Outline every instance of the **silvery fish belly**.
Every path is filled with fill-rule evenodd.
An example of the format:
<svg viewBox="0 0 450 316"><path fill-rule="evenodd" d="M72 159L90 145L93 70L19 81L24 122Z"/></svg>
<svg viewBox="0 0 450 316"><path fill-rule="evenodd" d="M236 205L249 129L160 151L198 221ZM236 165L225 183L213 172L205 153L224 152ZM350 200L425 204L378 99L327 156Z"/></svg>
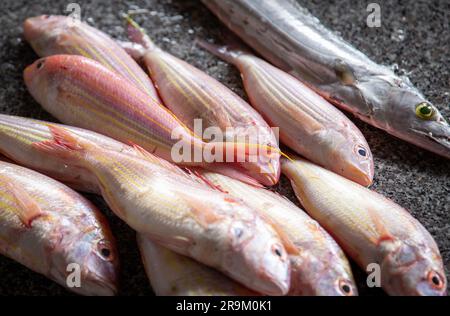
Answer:
<svg viewBox="0 0 450 316"><path fill-rule="evenodd" d="M317 220L336 240L350 256L365 270L370 266L370 270L377 264L379 273L376 278L389 295L445 295L447 282L439 249L429 232L403 208L392 201L375 192L300 158L294 160L282 159L282 172L290 179L295 192L301 203L311 217Z"/></svg>
<svg viewBox="0 0 450 316"><path fill-rule="evenodd" d="M290 278L290 265L283 242L274 228L243 202L226 194L210 188L188 177L180 175L180 169L158 158L135 145L136 150L141 150L142 158L102 148L58 126L51 126L53 140L34 143L35 148L47 154L64 158L67 164L86 168L95 175L103 197L114 212L132 228L164 246L181 254L189 256L205 264L216 268L251 289L266 294L279 295L286 294L289 288Z"/></svg>
<svg viewBox="0 0 450 316"><path fill-rule="evenodd" d="M275 65L297 77L337 106L352 113L362 120L399 138L450 159L450 127L437 108L428 101L411 83L406 77L400 77L386 67L378 65L361 52L327 29L305 9L292 0L255 1L251 0L203 0L204 4L213 12L233 31L264 57Z"/></svg>
<svg viewBox="0 0 450 316"><path fill-rule="evenodd" d="M129 46L128 50L134 49L132 55L141 57L146 66L151 77L165 105L189 128L193 131L204 136L205 141L226 142L245 142L250 143L250 147L256 151L260 148L268 147L279 150L277 140L272 130L262 117L249 104L228 88L201 70L179 59L156 46L137 24L130 20L129 27L130 38L135 41L134 46ZM279 163L279 154L263 161L264 157L258 157L255 162L245 162L237 164L241 167L241 172L250 176L265 185L275 185L278 181L280 172ZM219 132L221 133L217 136L207 134ZM141 49L136 48L142 43Z"/></svg>
<svg viewBox="0 0 450 316"><path fill-rule="evenodd" d="M363 185L370 185L373 179L374 169L372 156L368 145L364 137L355 125L342 113L320 96L297 79L248 52L245 47L240 48L238 43L222 46L200 41L200 46L236 66L239 70L251 104L262 114L271 126L279 128L281 141L301 155L335 172Z"/></svg>
<svg viewBox="0 0 450 316"><path fill-rule="evenodd" d="M40 57L62 54L79 55L90 58L99 62L109 69L114 71L126 78L153 98L159 100L158 95L151 81L146 74L140 67L111 37L97 29L71 17L63 16L43 15L26 19L23 26L25 38Z"/></svg>
<svg viewBox="0 0 450 316"><path fill-rule="evenodd" d="M288 295L325 296L348 296L357 295L357 290L348 261L341 249L328 233L315 221L290 201L278 194L261 188L257 188L219 174L208 172L201 172L202 176L210 183L221 190L241 199L268 219L284 235L291 247L287 249L291 263L291 285Z"/></svg>
<svg viewBox="0 0 450 316"><path fill-rule="evenodd" d="M150 281L154 293L159 296L256 296L258 294L249 290L228 278L219 272L192 259L178 254L159 245L142 235L138 235L138 243L145 269Z"/></svg>
<svg viewBox="0 0 450 316"><path fill-rule="evenodd" d="M113 295L117 292L118 259L114 241L105 218L100 213L91 203L74 191L50 178L28 169L4 162L0 162L0 253L51 279L70 290L82 295ZM66 282L77 282L77 277L68 275L76 270L80 272L79 284Z"/></svg>
<svg viewBox="0 0 450 316"><path fill-rule="evenodd" d="M0 153L12 160L22 165L45 174L77 189L88 192L95 193L99 193L98 186L95 176L90 172L84 168L68 165L64 161L58 157L48 155L37 150L33 147L33 143L52 139L53 138L48 125L51 124L65 128L76 135L84 139L91 141L104 148L132 155L137 155L133 148L108 137L97 133L79 128L27 118L0 114Z"/></svg>

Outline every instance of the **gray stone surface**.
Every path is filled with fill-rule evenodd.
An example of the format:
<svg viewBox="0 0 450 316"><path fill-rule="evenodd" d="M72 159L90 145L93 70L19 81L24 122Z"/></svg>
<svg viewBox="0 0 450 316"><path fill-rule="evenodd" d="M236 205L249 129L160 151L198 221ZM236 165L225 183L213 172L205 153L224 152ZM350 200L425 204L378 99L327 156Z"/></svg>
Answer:
<svg viewBox="0 0 450 316"><path fill-rule="evenodd" d="M450 55L450 32L449 28L450 0L418 1L379 1L382 9L382 28L368 28L365 23L367 1L338 0L326 1L315 0L311 1L301 0L303 4L322 20L325 25L338 32L346 39L380 63L391 65L396 64L407 72L412 80L441 110L446 118L450 118L450 79L449 75ZM450 268L450 162L392 137L385 133L355 120L368 140L374 156L376 175L372 188L407 208L434 236L441 250L448 272ZM244 97L242 85L236 69L194 46L194 38L216 38L224 27L196 0L150 0L146 1L77 1L81 6L83 19L113 36L124 39L123 23L119 14L131 9L144 8L149 12L139 16L138 20L158 44L175 55L186 60L215 77ZM23 41L21 25L26 17L44 14L63 14L67 3L76 1L45 1L1 0L0 8L0 112L43 119L53 120L28 94L22 80L22 70L37 58L32 49ZM147 295L152 293L141 264L135 242L135 234L109 211L100 197L88 196L107 214L118 241L122 266L120 295ZM68 295L67 291L43 277L0 255L0 295ZM383 294L381 290L365 288L364 272L354 267L361 294L376 295ZM296 201L288 183L284 177L276 189Z"/></svg>

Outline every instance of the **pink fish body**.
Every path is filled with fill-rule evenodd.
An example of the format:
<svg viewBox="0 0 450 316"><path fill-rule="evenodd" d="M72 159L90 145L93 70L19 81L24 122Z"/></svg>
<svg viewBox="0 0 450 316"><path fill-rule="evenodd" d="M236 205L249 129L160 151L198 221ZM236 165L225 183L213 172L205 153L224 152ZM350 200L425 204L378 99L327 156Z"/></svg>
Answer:
<svg viewBox="0 0 450 316"><path fill-rule="evenodd" d="M37 172L5 162L0 162L0 253L51 279L72 291L85 295L114 295L117 291L118 265L118 258L114 240L112 236L105 218L92 204L79 194L62 184ZM80 272L80 283L76 286L69 286L74 280L69 275L76 270Z"/></svg>
<svg viewBox="0 0 450 316"><path fill-rule="evenodd" d="M142 58L157 89L165 105L185 124L194 131L194 119L201 119L203 129L210 127L220 128L224 135L224 139L218 139L222 141L235 142L240 139L251 143L250 145L256 147L260 145L278 149L278 144L275 135L269 126L260 115L246 102L228 88L204 72L155 46L148 37L134 22L130 22L129 29L131 40L138 42L127 46L128 50L136 58ZM270 160L240 163L241 171L256 179L261 183L267 185L272 185L278 182L280 172L279 161L279 155L273 155Z"/></svg>
<svg viewBox="0 0 450 316"><path fill-rule="evenodd" d="M39 56L44 57L62 54L79 55L90 58L97 61L109 69L121 75L140 88L155 100L159 100L158 95L151 81L146 74L140 67L113 39L103 32L85 23L66 16L43 15L26 19L24 23L24 36Z"/></svg>
<svg viewBox="0 0 450 316"><path fill-rule="evenodd" d="M232 48L227 46L220 47L206 42L199 42L202 47L235 65L241 73L245 88L251 103L266 119L273 126L280 128L280 141L308 159L347 178L366 186L372 183L374 169L372 155L364 137L356 126L343 114L319 95L296 78L246 51Z"/></svg>

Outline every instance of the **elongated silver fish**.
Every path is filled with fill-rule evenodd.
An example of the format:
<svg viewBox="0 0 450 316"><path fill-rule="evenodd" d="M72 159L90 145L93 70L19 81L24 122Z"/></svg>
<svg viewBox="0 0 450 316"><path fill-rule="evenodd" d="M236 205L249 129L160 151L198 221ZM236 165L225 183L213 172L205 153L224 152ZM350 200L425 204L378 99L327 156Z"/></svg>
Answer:
<svg viewBox="0 0 450 316"><path fill-rule="evenodd" d="M229 279L219 272L187 257L178 254L159 245L142 235L138 234L138 243L145 269L155 294L161 296L236 296L240 295L251 296L259 295L247 289L241 285Z"/></svg>
<svg viewBox="0 0 450 316"><path fill-rule="evenodd" d="M282 159L282 172L290 179L296 195L307 212L332 234L347 253L351 257L366 271L369 264L378 264L379 268L382 287L391 295L445 295L447 282L439 250L433 238L427 230L403 208L392 201L375 192L300 158L294 160Z"/></svg>
<svg viewBox="0 0 450 316"><path fill-rule="evenodd" d="M206 181L220 189L242 200L269 220L292 243L289 257L291 262L291 285L288 295L349 296L357 295L357 290L348 261L341 249L326 231L315 221L290 201L280 195L262 188L257 188L219 174L210 172L200 172Z"/></svg>
<svg viewBox="0 0 450 316"><path fill-rule="evenodd" d="M5 162L0 162L0 253L13 259L33 270L44 275L70 290L83 295L114 295L117 290L118 258L114 240L112 236L105 218L91 203L74 191L62 184L37 172ZM80 287L68 287L66 279L77 266L80 272ZM69 264L75 264L72 268Z"/></svg>
<svg viewBox="0 0 450 316"><path fill-rule="evenodd" d="M360 119L397 137L450 159L450 127L437 108L428 101L410 82L406 77L400 77L388 68L377 64L327 29L305 9L293 0L256 1L250 0L201 0L205 5L220 18L222 22L268 60L280 68L292 74L306 83L331 102L343 109L351 112Z"/></svg>

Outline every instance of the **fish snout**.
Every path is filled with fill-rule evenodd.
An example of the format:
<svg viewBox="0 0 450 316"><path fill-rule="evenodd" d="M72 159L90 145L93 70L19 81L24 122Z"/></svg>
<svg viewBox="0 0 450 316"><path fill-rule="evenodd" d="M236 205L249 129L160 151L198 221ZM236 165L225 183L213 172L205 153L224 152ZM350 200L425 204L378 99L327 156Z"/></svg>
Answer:
<svg viewBox="0 0 450 316"><path fill-rule="evenodd" d="M39 16L28 18L23 22L24 37L27 42L31 43L38 39L42 36L43 32L49 25L54 23L57 18L56 16L46 15Z"/></svg>

